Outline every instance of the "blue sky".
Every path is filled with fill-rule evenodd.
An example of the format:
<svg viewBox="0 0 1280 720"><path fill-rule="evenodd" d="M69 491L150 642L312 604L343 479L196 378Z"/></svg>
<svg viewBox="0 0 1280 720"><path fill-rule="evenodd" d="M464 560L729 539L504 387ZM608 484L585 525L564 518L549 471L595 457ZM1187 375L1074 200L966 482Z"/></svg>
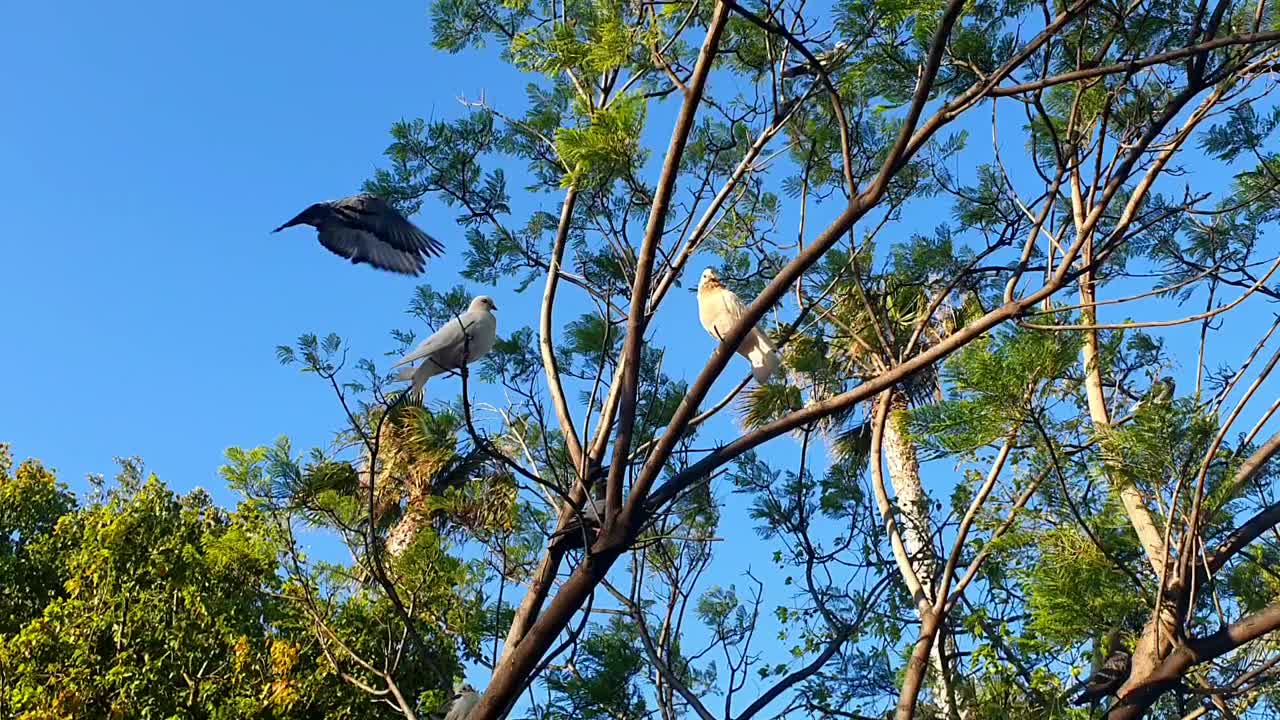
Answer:
<svg viewBox="0 0 1280 720"><path fill-rule="evenodd" d="M337 332L350 342L357 356L372 356L389 346L388 329L413 326L402 312L418 280L351 266L320 248L309 229L271 235L269 231L313 201L352 193L378 166L391 123L402 118L456 116L459 95L523 103L523 80L486 54L445 55L431 49L425 0L370 5L328 1L177 3L146 0L108 5L73 1L11 4L0 28L0 64L9 68L6 110L0 124L0 208L7 220L0 280L0 379L0 441L12 442L17 458L40 457L78 490L86 473L114 473L113 456L141 455L149 467L179 491L202 485L228 506L237 500L216 475L226 446L262 444L285 432L302 448L325 443L341 423L340 411L323 385L275 362L274 347L304 332ZM430 202L417 220L448 246L423 279L441 288L455 284L464 246L452 212ZM670 358L669 372L692 379L714 346L701 332L690 306L663 311L692 340ZM734 502L726 531L746 545L714 575L728 583L752 562L767 563L768 551L743 524L741 502ZM535 322L537 287L518 303L508 288L483 288L498 300L501 335ZM945 219L941 214L916 213L894 240ZM558 213L554 197L519 198L521 212L539 207ZM746 367L736 362L710 399L741 377ZM1194 346L1188 337L1183 348L1182 373L1194 368ZM668 128L657 122L649 127L662 145ZM1009 153L1018 141L1015 128L1001 143ZM970 138L976 146L990 142L979 127ZM943 467L934 478L954 477Z"/></svg>

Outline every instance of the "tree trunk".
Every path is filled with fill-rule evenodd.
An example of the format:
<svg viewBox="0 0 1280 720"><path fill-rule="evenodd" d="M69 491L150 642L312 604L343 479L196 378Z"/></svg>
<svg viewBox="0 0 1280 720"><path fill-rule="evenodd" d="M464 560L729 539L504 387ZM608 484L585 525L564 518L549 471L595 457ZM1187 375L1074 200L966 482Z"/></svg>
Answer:
<svg viewBox="0 0 1280 720"><path fill-rule="evenodd" d="M931 542L930 518L931 501L922 485L917 451L915 445L907 435L905 425L906 400L899 394L894 392L891 397L891 412L884 430L883 443L890 479L903 526L902 538L913 568L925 589L929 600L933 601L938 572L938 560ZM964 719L967 715L956 707L950 673L944 662L944 647L951 648L954 644L949 635L939 631L940 637L935 640L930 651L930 662L936 681L934 692L934 703L943 717Z"/></svg>
<svg viewBox="0 0 1280 720"><path fill-rule="evenodd" d="M411 545L421 530L428 524L429 520L426 516L409 507L388 534L385 547L388 554L394 558L399 558Z"/></svg>

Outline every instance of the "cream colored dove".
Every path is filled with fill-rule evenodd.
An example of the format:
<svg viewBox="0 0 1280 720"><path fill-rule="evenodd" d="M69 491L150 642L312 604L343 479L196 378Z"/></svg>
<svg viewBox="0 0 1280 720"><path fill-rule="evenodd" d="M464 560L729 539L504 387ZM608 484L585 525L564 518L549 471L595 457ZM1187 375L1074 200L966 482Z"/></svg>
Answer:
<svg viewBox="0 0 1280 720"><path fill-rule="evenodd" d="M470 684L464 684L456 691L444 720L466 720L480 700L480 696Z"/></svg>
<svg viewBox="0 0 1280 720"><path fill-rule="evenodd" d="M398 367L422 360L421 365L403 368L396 376L397 381L412 381L410 397L416 399L421 397L426 381L432 376L458 369L479 359L491 350L496 340L496 318L491 312L497 309L492 299L487 296L478 296L472 300L467 311L447 323L412 351L400 359L393 367Z"/></svg>
<svg viewBox="0 0 1280 720"><path fill-rule="evenodd" d="M721 341L746 310L746 306L733 292L726 288L712 269L708 268L703 271L697 291L700 319L703 326L714 339ZM777 350L766 334L754 326L735 350L751 362L754 379L763 385L781 365Z"/></svg>

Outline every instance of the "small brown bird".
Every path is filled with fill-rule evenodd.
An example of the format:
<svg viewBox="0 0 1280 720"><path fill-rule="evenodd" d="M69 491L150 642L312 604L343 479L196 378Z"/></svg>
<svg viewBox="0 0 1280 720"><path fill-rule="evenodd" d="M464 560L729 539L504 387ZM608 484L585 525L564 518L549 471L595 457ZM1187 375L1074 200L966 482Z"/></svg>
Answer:
<svg viewBox="0 0 1280 720"><path fill-rule="evenodd" d="M439 257L443 252L443 244L418 228L393 207L380 198L370 194L360 194L334 201L315 203L272 232L277 232L296 225L311 225L317 229L320 243L335 254L348 259L354 264L366 263L378 269L409 275L419 275L425 267L425 256Z"/></svg>
<svg viewBox="0 0 1280 720"><path fill-rule="evenodd" d="M1088 704L1114 694L1124 683L1130 673L1131 655L1125 651L1118 651L1111 654L1105 661L1102 667L1097 670L1085 681L1083 691L1080 696L1076 698L1073 704L1079 706Z"/></svg>
<svg viewBox="0 0 1280 720"><path fill-rule="evenodd" d="M700 320L707 332L720 343L740 317L745 313L746 307L734 293L726 288L712 269L708 268L703 271L697 292ZM780 367L780 360L777 350L766 334L757 327L753 327L735 351L750 361L754 378L759 383L764 384Z"/></svg>

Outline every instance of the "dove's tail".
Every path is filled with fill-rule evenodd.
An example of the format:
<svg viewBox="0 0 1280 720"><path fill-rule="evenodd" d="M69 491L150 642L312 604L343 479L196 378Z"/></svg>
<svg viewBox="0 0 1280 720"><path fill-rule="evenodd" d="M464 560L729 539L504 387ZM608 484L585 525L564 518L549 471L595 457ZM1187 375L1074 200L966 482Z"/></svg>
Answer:
<svg viewBox="0 0 1280 720"><path fill-rule="evenodd" d="M747 353L747 357L752 366L752 374L757 383L764 384L780 367L781 363L778 353L766 336L758 331L753 333L755 341Z"/></svg>
<svg viewBox="0 0 1280 720"><path fill-rule="evenodd" d="M410 404L421 405L425 400L425 383L432 373L426 372L424 366L413 367L402 368L395 376L395 381L412 381L411 387L406 391L408 395L407 400Z"/></svg>

